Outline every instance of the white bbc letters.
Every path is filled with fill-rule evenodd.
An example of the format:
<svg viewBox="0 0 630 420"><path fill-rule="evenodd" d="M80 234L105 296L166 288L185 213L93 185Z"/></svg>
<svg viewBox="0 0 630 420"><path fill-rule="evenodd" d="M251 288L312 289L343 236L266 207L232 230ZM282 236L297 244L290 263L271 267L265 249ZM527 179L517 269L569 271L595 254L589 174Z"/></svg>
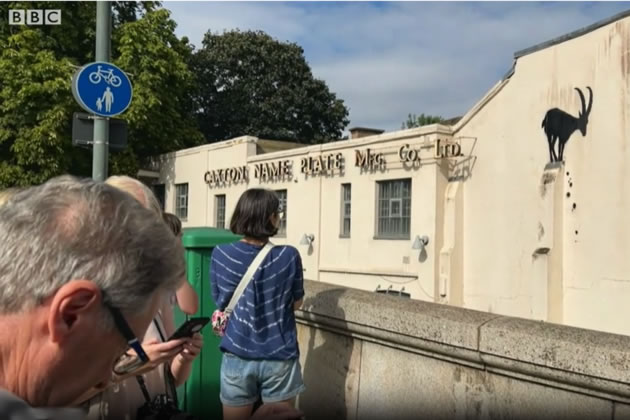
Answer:
<svg viewBox="0 0 630 420"><path fill-rule="evenodd" d="M61 9L9 9L9 25L61 25Z"/></svg>
<svg viewBox="0 0 630 420"><path fill-rule="evenodd" d="M25 23L25 10L9 10L9 25L24 25Z"/></svg>

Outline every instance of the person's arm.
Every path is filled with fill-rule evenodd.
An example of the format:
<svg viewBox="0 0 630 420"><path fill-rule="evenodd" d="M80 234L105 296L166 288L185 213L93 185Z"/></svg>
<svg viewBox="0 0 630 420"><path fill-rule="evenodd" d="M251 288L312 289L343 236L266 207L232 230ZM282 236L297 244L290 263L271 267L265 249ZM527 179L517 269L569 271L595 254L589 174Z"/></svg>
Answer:
<svg viewBox="0 0 630 420"><path fill-rule="evenodd" d="M299 251L296 250L295 268L295 272L292 286L293 300L293 309L296 310L300 308L303 302L303 298L305 294L304 290L303 271L302 261L300 256Z"/></svg>
<svg viewBox="0 0 630 420"><path fill-rule="evenodd" d="M203 346L203 336L197 332L185 346L183 351L178 354L171 362L171 372L175 380L175 385L178 387L184 384L190 376L194 359L200 354Z"/></svg>
<svg viewBox="0 0 630 420"><path fill-rule="evenodd" d="M199 303L199 299L198 295L185 278L180 287L177 289L176 294L177 303L181 311L189 315L194 315L198 310Z"/></svg>
<svg viewBox="0 0 630 420"><path fill-rule="evenodd" d="M174 340L164 343L153 340L142 343L143 348L149 357L150 361L138 369L125 375L117 375L112 372L112 377L107 387L101 388L91 388L74 401L73 405L79 405L99 394L109 387L133 377L143 374L152 370L163 363L170 361L179 354L186 348L187 339Z"/></svg>
<svg viewBox="0 0 630 420"><path fill-rule="evenodd" d="M120 382L130 377L139 375L148 372L164 363L170 362L175 356L184 350L189 339L183 338L175 340L163 341L161 336L159 340L155 337L146 337L141 344L150 361L138 369L123 376L115 376L115 381ZM163 328L162 334L163 340L167 340L175 332L174 315L172 305L169 300L165 299L159 309L159 315L155 315L160 319Z"/></svg>
<svg viewBox="0 0 630 420"><path fill-rule="evenodd" d="M303 299L301 299L293 303L293 309L296 310L300 309L303 303Z"/></svg>
<svg viewBox="0 0 630 420"><path fill-rule="evenodd" d="M203 339L201 335L197 333L187 341L183 348L170 362L170 369L175 381L175 385L178 387L185 383L191 374L193 361L199 354L203 345ZM185 279L183 284L177 289L176 296L178 305L183 312L192 315L196 313L198 308L198 297L195 291ZM170 318L171 322L175 319L171 308Z"/></svg>

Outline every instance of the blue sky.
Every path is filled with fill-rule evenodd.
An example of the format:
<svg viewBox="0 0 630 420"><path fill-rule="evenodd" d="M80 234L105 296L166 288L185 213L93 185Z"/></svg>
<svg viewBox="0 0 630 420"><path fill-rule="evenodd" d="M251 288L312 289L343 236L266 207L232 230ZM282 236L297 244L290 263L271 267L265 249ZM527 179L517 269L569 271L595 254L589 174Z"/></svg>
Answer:
<svg viewBox="0 0 630 420"><path fill-rule="evenodd" d="M306 57L316 77L325 80L329 87L350 109L350 125L378 128L389 131L398 129L408 113L427 113L450 117L462 115L480 99L511 67L514 52L580 28L630 8L630 3L617 2L285 2L163 2L164 7L172 11L172 17L178 24L177 33L190 39L193 44L200 47L204 32L210 30L214 32L238 28L242 30L263 30L278 40L295 42L304 48Z"/></svg>

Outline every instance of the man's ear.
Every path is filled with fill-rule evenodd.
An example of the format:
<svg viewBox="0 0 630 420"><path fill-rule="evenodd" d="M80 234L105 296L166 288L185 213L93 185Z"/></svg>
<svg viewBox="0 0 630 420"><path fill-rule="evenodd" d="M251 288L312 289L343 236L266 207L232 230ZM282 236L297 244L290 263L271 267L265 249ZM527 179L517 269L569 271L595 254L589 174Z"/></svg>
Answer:
<svg viewBox="0 0 630 420"><path fill-rule="evenodd" d="M61 342L70 334L80 326L87 324L92 325L101 310L102 296L100 289L95 283L85 280L73 280L60 288L55 294L52 299L48 319L48 326L52 342Z"/></svg>

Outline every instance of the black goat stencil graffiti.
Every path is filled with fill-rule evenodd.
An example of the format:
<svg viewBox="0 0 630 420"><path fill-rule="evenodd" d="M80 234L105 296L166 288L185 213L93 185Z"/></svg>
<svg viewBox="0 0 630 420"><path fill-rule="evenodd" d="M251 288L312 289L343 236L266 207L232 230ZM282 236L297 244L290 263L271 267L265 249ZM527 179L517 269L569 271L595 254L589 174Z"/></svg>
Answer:
<svg viewBox="0 0 630 420"><path fill-rule="evenodd" d="M574 131L579 130L584 137L587 132L588 118L590 113L593 101L593 93L590 87L586 87L589 93L589 100L587 106L584 95L579 88L575 88L579 96L581 103L581 109L577 118L558 108L553 108L547 111L542 122L542 127L547 137L550 158L550 162L563 161L564 148ZM556 141L558 145L556 154Z"/></svg>

